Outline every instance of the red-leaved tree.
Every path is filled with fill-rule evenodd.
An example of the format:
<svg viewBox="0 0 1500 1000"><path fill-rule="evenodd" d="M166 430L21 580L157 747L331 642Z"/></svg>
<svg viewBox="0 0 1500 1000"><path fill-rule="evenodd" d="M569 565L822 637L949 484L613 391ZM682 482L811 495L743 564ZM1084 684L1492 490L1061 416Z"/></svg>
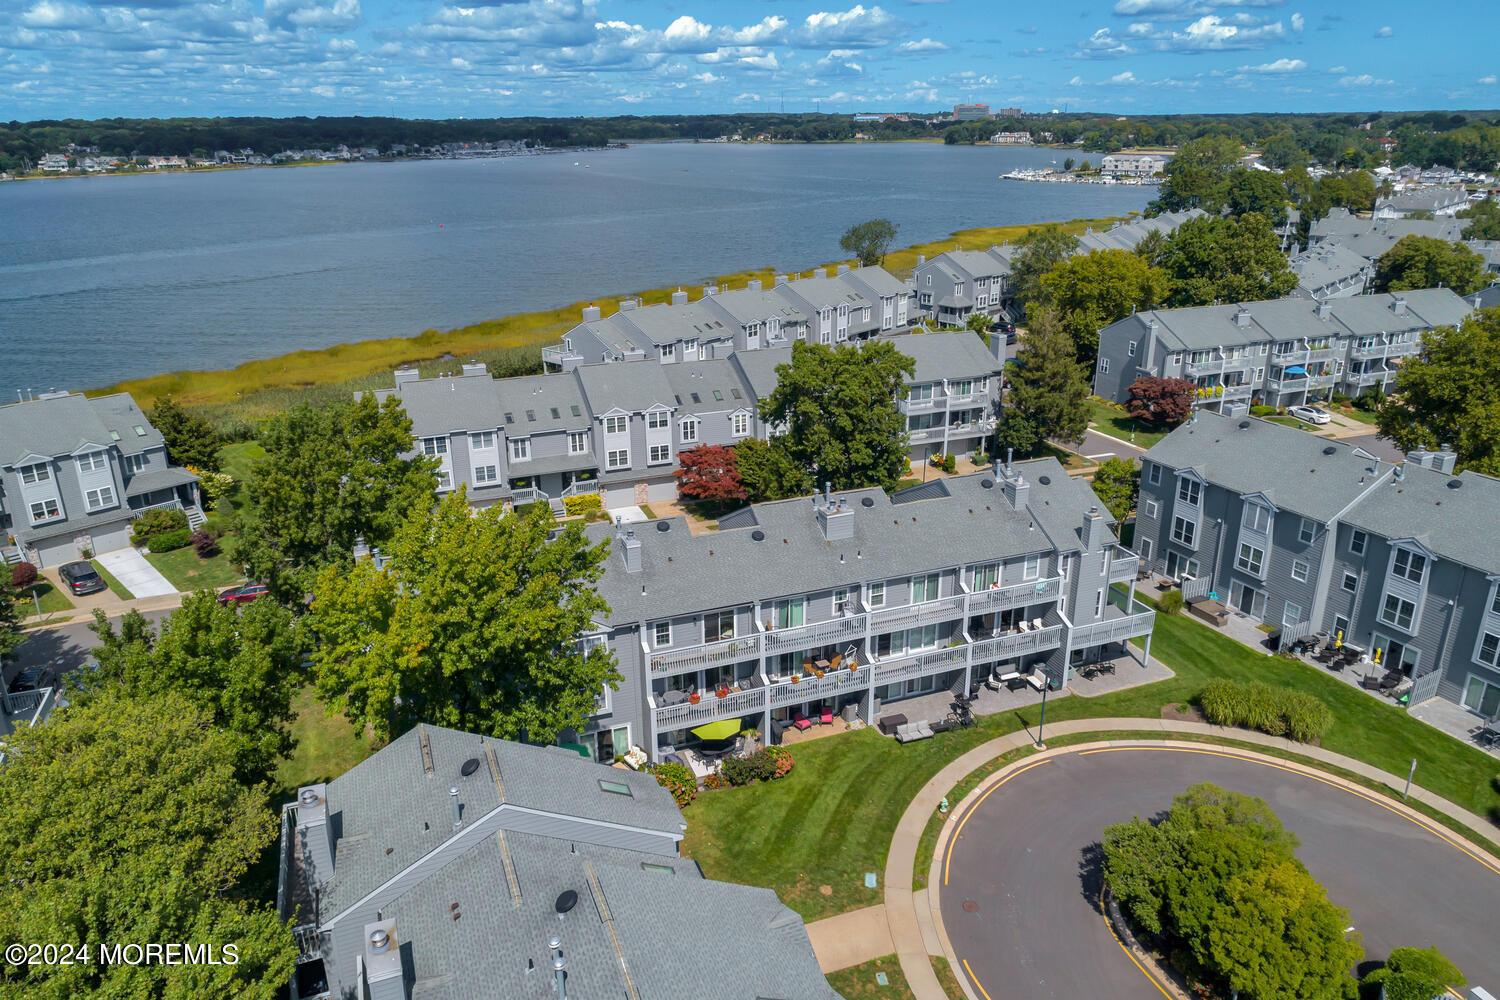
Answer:
<svg viewBox="0 0 1500 1000"><path fill-rule="evenodd" d="M724 505L747 500L747 494L737 468L735 448L729 446L704 444L678 453L679 468L674 474L678 480L679 493L685 497Z"/></svg>
<svg viewBox="0 0 1500 1000"><path fill-rule="evenodd" d="M1175 426L1191 415L1195 388L1193 383L1184 379L1140 376L1129 386L1130 397L1125 407L1133 417L1139 420L1165 426Z"/></svg>

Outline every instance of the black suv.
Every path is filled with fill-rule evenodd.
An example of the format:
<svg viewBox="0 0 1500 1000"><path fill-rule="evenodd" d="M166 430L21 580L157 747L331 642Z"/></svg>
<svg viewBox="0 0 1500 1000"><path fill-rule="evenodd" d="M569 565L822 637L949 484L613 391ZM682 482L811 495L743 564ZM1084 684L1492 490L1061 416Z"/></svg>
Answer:
<svg viewBox="0 0 1500 1000"><path fill-rule="evenodd" d="M80 561L65 564L59 568L59 577L73 595L84 595L98 592L107 589L107 583L89 562Z"/></svg>

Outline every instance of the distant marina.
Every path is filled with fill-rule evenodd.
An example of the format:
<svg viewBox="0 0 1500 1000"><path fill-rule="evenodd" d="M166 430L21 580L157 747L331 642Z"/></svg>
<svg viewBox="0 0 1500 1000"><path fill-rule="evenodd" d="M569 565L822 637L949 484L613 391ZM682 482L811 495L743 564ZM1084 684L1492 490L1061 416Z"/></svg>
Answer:
<svg viewBox="0 0 1500 1000"><path fill-rule="evenodd" d="M1095 175L1081 175L1049 168L1021 168L999 175L999 179L1051 183L1071 183L1116 186L1155 186L1161 183L1162 177L1122 177Z"/></svg>

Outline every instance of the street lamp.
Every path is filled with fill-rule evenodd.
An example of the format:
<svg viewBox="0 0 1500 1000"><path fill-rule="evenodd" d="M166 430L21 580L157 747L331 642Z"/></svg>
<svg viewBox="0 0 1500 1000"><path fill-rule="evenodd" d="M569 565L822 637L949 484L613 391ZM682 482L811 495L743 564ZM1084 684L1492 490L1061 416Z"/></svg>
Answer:
<svg viewBox="0 0 1500 1000"><path fill-rule="evenodd" d="M1045 724L1045 709L1047 698L1047 694L1051 687L1050 676L1047 676L1044 669L1044 676L1043 697L1041 705L1041 713L1039 723L1037 739L1034 745L1037 750L1045 750L1045 745L1043 741L1044 728Z"/></svg>

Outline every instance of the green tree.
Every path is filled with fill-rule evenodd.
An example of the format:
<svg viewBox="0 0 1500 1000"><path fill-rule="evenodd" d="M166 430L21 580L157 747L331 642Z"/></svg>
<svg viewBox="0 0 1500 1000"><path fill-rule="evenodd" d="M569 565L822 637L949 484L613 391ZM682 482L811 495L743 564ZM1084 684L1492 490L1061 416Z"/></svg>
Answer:
<svg viewBox="0 0 1500 1000"><path fill-rule="evenodd" d="M309 622L321 640L314 655L317 691L331 709L342 711L382 740L395 737L420 721L478 731L501 738L551 742L564 730L583 730L605 685L619 686L612 652L602 644L586 647L578 641L609 608L593 588L603 573L610 542L591 545L576 521L548 540L556 525L546 504L535 504L526 514L504 512L498 505L472 511L461 489L431 507L418 507L390 542L388 564L383 570L363 559L350 568L326 566L317 579Z"/></svg>
<svg viewBox="0 0 1500 1000"><path fill-rule="evenodd" d="M1006 366L1012 388L998 418L996 455L1011 448L1023 455L1036 455L1046 438L1074 441L1081 439L1088 426L1086 367L1077 361L1072 339L1062 327L1054 310L1043 306L1035 311L1014 360Z"/></svg>
<svg viewBox="0 0 1500 1000"><path fill-rule="evenodd" d="M1077 251L1079 240L1067 233L1060 224L1053 223L1029 229L1017 244L1017 249L1012 258L1012 274L1010 280L1010 297L1024 305L1042 299L1041 277Z"/></svg>
<svg viewBox="0 0 1500 1000"><path fill-rule="evenodd" d="M245 787L235 776L236 739L213 725L212 714L179 694L142 697L118 687L54 715L45 726L23 728L7 738L5 779L0 787L0 934L8 941L113 943L186 942L238 949L238 964L133 966L90 964L10 966L4 981L7 995L56 1000L86 996L153 997L174 1000L216 996L269 1000L283 996L298 953L288 928L267 908L236 900L236 886L277 835L277 818L264 807L264 790Z"/></svg>
<svg viewBox="0 0 1500 1000"><path fill-rule="evenodd" d="M18 603L24 595L13 584L13 578L9 566L0 565L0 666L6 662L23 640L20 624L23 613Z"/></svg>
<svg viewBox="0 0 1500 1000"><path fill-rule="evenodd" d="M1066 172L1071 172L1075 165L1076 160L1072 157L1066 157L1063 163L1063 170Z"/></svg>
<svg viewBox="0 0 1500 1000"><path fill-rule="evenodd" d="M1230 172L1227 183L1225 200L1231 214L1238 215L1253 212L1264 216L1270 220L1274 226L1280 226L1286 221L1288 196L1284 183L1278 175L1270 172L1239 167Z"/></svg>
<svg viewBox="0 0 1500 1000"><path fill-rule="evenodd" d="M861 346L843 345L836 347L798 342L793 345L790 363L777 366L777 385L760 404L760 417L768 426L786 429L771 439L771 449L782 449L797 467L805 471L816 487L828 482L840 490L877 486L890 490L909 472L906 420L896 403L905 393L905 378L915 374L915 360L899 352L889 340L874 340Z"/></svg>
<svg viewBox="0 0 1500 1000"><path fill-rule="evenodd" d="M290 702L301 683L302 642L290 611L267 599L239 606L220 605L212 591L204 590L188 596L182 606L161 622L158 635L138 611L127 612L117 633L102 611L96 611L92 630L102 642L95 652L98 668L82 678L86 695L120 685L138 697L177 691L210 715L215 724L237 739L236 771L247 785L272 779L279 763L294 749L289 727L294 717Z"/></svg>
<svg viewBox="0 0 1500 1000"><path fill-rule="evenodd" d="M840 239L840 247L847 253L855 257L865 266L882 265L895 238L899 225L885 219L874 219L851 226Z"/></svg>
<svg viewBox="0 0 1500 1000"><path fill-rule="evenodd" d="M1384 965L1368 974L1362 981L1362 986L1383 987L1385 1000L1432 1000L1443 995L1449 987L1460 989L1467 984L1462 972L1435 947L1424 949L1406 947L1393 949Z"/></svg>
<svg viewBox="0 0 1500 1000"><path fill-rule="evenodd" d="M1424 335L1420 353L1405 360L1398 371L1394 393L1377 412L1378 431L1405 451L1449 444L1456 453L1458 466L1490 475L1500 475L1500 309L1491 308L1471 314L1458 328L1440 327Z"/></svg>
<svg viewBox="0 0 1500 1000"><path fill-rule="evenodd" d="M269 586L273 595L284 602L301 601L322 566L352 566L351 550L358 536L372 545L385 545L412 510L431 505L436 487L435 460L422 456L402 457L412 450L411 422L394 396L382 404L366 393L356 401L315 408L305 405L272 419L261 438L268 455L254 466L244 492L248 499L247 523L231 556Z"/></svg>
<svg viewBox="0 0 1500 1000"><path fill-rule="evenodd" d="M1204 305L1219 302L1244 302L1282 297L1296 287L1299 279L1291 270L1268 220L1255 212L1233 217L1193 219L1182 225L1164 243L1161 267L1172 283L1168 304L1174 306Z"/></svg>
<svg viewBox="0 0 1500 1000"><path fill-rule="evenodd" d="M1072 256L1058 263L1040 278L1040 301L1056 311L1064 331L1071 337L1079 360L1091 366L1097 354L1099 330L1139 309L1152 308L1165 299L1170 288L1165 272L1149 265L1142 257L1125 250L1109 249Z"/></svg>
<svg viewBox="0 0 1500 1000"><path fill-rule="evenodd" d="M160 399L147 416L151 423L164 437L169 457L178 465L189 466L201 472L218 472L220 468L218 452L223 443L217 431L202 417L188 412L168 396Z"/></svg>
<svg viewBox="0 0 1500 1000"><path fill-rule="evenodd" d="M969 330L982 333L988 329L992 322L989 316L981 312L974 312L969 315L965 323L965 328Z"/></svg>
<svg viewBox="0 0 1500 1000"><path fill-rule="evenodd" d="M1487 198L1457 213L1458 218L1470 220L1470 224L1461 232L1464 239L1500 240L1500 202L1492 198Z"/></svg>
<svg viewBox="0 0 1500 1000"><path fill-rule="evenodd" d="M1092 484L1093 491L1117 520L1123 520L1134 510L1139 489L1140 471L1132 460L1115 457L1102 462L1095 471Z"/></svg>
<svg viewBox="0 0 1500 1000"><path fill-rule="evenodd" d="M1243 149L1236 140L1223 136L1207 136L1183 143L1166 165L1165 176L1157 197L1148 207L1148 214L1197 208L1214 213L1225 205L1228 196L1229 174L1238 165Z"/></svg>
<svg viewBox="0 0 1500 1000"><path fill-rule="evenodd" d="M1483 258L1463 245L1445 240L1407 234L1377 260L1374 287L1377 292L1388 292L1439 287L1451 288L1457 294L1466 295L1479 290L1487 284Z"/></svg>
<svg viewBox="0 0 1500 1000"><path fill-rule="evenodd" d="M755 503L811 495L814 491L812 476L792 459L785 449L758 438L744 438L735 445L737 470L749 501Z"/></svg>

